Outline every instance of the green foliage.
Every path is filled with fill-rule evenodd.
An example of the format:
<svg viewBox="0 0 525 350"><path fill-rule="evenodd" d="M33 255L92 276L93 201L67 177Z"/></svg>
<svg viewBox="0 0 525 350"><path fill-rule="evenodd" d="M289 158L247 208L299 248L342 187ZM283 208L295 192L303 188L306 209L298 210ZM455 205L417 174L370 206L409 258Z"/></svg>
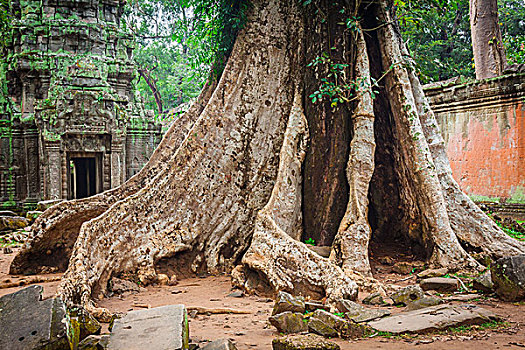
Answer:
<svg viewBox="0 0 525 350"><path fill-rule="evenodd" d="M310 237L310 239L309 237L306 241L305 239L305 244L309 244L310 245L315 246L315 241L314 239Z"/></svg>
<svg viewBox="0 0 525 350"><path fill-rule="evenodd" d="M416 62L420 80L424 83L440 81L459 76L470 78L475 77L470 31L468 0L395 0L396 12L400 25L403 37L411 54ZM500 24L509 64L518 63L525 63L525 12L522 0L498 0Z"/></svg>
<svg viewBox="0 0 525 350"><path fill-rule="evenodd" d="M208 77L211 67L216 78L220 76L229 55L238 32L245 23L245 14L249 3L241 0L132 0L128 9L126 24L130 30L134 32L138 44L135 50L135 59L140 69L148 72L160 94L164 110L169 110L196 97ZM139 79L137 87L146 100L147 107L156 110L155 101L152 89L144 79Z"/></svg>
<svg viewBox="0 0 525 350"><path fill-rule="evenodd" d="M509 64L525 64L525 8L523 0L498 0L500 25L502 32L503 41L505 46L507 59Z"/></svg>
<svg viewBox="0 0 525 350"><path fill-rule="evenodd" d="M396 13L400 24L403 37L419 71L419 77L422 82L426 83L444 80L457 76L474 77L474 72L468 8L468 0L425 0L421 1L409 0L396 0Z"/></svg>

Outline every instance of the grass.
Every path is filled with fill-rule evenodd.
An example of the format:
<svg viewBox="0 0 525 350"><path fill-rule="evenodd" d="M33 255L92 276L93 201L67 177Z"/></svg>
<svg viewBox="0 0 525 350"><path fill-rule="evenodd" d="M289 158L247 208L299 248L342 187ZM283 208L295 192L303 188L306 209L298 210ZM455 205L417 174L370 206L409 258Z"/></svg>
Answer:
<svg viewBox="0 0 525 350"><path fill-rule="evenodd" d="M3 237L0 237L0 246L1 248L6 247L11 247L16 246L20 243L19 242L12 240L8 240Z"/></svg>
<svg viewBox="0 0 525 350"><path fill-rule="evenodd" d="M476 330L499 330L508 328L511 325L507 322L503 321L491 321L478 325L464 325L455 327L451 327L444 331L446 333L460 334Z"/></svg>
<svg viewBox="0 0 525 350"><path fill-rule="evenodd" d="M502 224L498 222L496 222L499 227L509 236L521 241L525 241L525 234L521 233L516 231L502 226Z"/></svg>
<svg viewBox="0 0 525 350"><path fill-rule="evenodd" d="M410 333L392 334L394 333L378 331L371 335L370 337L382 337L392 339L399 339L397 340L405 339L416 338L420 336L425 336L440 335L451 334L458 335L467 334L474 331L485 330L502 330L506 329L510 327L510 323L503 321L491 321L476 325L463 325L455 327L450 327L444 330L435 331L422 334Z"/></svg>
<svg viewBox="0 0 525 350"><path fill-rule="evenodd" d="M493 213L487 213L490 218L509 236L521 241L525 241L525 234L523 233L518 232L514 230L504 226L502 223L497 220L495 220L492 214ZM520 224L525 223L525 221L516 221Z"/></svg>

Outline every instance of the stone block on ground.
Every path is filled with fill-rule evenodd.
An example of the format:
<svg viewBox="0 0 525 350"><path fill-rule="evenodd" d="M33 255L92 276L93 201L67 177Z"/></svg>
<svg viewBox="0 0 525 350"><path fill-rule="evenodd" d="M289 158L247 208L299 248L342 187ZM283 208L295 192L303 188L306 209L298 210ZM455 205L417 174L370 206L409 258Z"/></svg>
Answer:
<svg viewBox="0 0 525 350"><path fill-rule="evenodd" d="M361 311L365 309L365 307L353 301L345 299L340 299L336 304L336 306L339 311L352 316L358 315Z"/></svg>
<svg viewBox="0 0 525 350"><path fill-rule="evenodd" d="M341 312L345 313L345 317L351 320L356 323L360 323L367 322L372 320L390 315L390 311L383 309L379 309L367 308L361 305L349 300L343 299L338 302L336 308Z"/></svg>
<svg viewBox="0 0 525 350"><path fill-rule="evenodd" d="M325 337L335 337L339 336L342 338L359 338L364 336L366 331L366 327L357 324L353 322L349 322L343 318L333 314L324 310L316 310L312 315L308 323L308 329L309 331Z"/></svg>
<svg viewBox="0 0 525 350"><path fill-rule="evenodd" d="M459 289L459 281L455 279L440 277L432 277L434 278L429 278L421 280L420 283L421 288L426 291L430 290L434 290L440 292L453 292Z"/></svg>
<svg viewBox="0 0 525 350"><path fill-rule="evenodd" d="M270 323L281 333L290 334L303 332L308 330L307 321L303 318L303 314L295 312L286 311L286 312L271 316L269 319Z"/></svg>
<svg viewBox="0 0 525 350"><path fill-rule="evenodd" d="M443 300L450 301L462 301L464 302L469 301L480 298L483 296L479 294L457 294L455 295L451 295L444 298L443 299Z"/></svg>
<svg viewBox="0 0 525 350"><path fill-rule="evenodd" d="M488 270L474 279L472 283L473 288L479 291L486 293L493 293L494 291L494 285L492 281L491 272L492 271Z"/></svg>
<svg viewBox="0 0 525 350"><path fill-rule="evenodd" d="M29 225L29 222L26 218L18 216L0 216L0 231L7 230L15 230L23 228Z"/></svg>
<svg viewBox="0 0 525 350"><path fill-rule="evenodd" d="M496 261L491 267L491 277L494 284L494 289L498 296L507 301L519 301L525 299L525 254L521 254L515 256L502 258Z"/></svg>
<svg viewBox="0 0 525 350"><path fill-rule="evenodd" d="M312 301L305 301L305 308L307 312L312 312L319 309L325 309L327 308L322 302L318 301L310 300Z"/></svg>
<svg viewBox="0 0 525 350"><path fill-rule="evenodd" d="M187 315L184 305L169 305L150 309L134 311L130 312L120 319L115 320L110 337L108 345L108 350L141 350L145 349L166 350L172 350L187 349L189 342L189 333Z"/></svg>
<svg viewBox="0 0 525 350"><path fill-rule="evenodd" d="M380 318L385 317L390 315L391 313L389 310L381 309L365 308L367 309L364 309L356 315L350 316L346 314L347 318L351 319L353 322L358 323L362 323L371 321Z"/></svg>
<svg viewBox="0 0 525 350"><path fill-rule="evenodd" d="M209 343L205 345L205 346L200 349L204 350L237 350L236 346L228 339L221 339Z"/></svg>
<svg viewBox="0 0 525 350"><path fill-rule="evenodd" d="M448 272L448 268L444 267L445 268L433 269L429 269L419 272L417 275L418 278L421 279L436 277L440 277L446 275Z"/></svg>
<svg viewBox="0 0 525 350"><path fill-rule="evenodd" d="M35 285L23 289L14 293L0 297L0 349L20 350L35 349L68 349L69 345L66 333L66 309L64 303L58 298L41 300L42 286Z"/></svg>
<svg viewBox="0 0 525 350"><path fill-rule="evenodd" d="M406 305L422 298L426 295L425 294L421 287L417 285L411 285L398 290L389 297L394 301L394 305Z"/></svg>
<svg viewBox="0 0 525 350"><path fill-rule="evenodd" d="M72 339L75 344L77 344L82 340L91 335L100 333L101 325L95 317L94 317L83 308L81 307L73 307L68 310L68 316L70 327L69 336L71 341Z"/></svg>
<svg viewBox="0 0 525 350"><path fill-rule="evenodd" d="M87 337L81 342L79 344L77 349L80 350L105 350L107 347L109 339L109 334L105 334L103 335L91 335Z"/></svg>
<svg viewBox="0 0 525 350"><path fill-rule="evenodd" d="M443 303L443 300L437 297L433 296L424 296L424 297L414 301L407 304L407 310L416 310L424 308L438 305Z"/></svg>
<svg viewBox="0 0 525 350"><path fill-rule="evenodd" d="M363 304L374 305L381 305L385 304L385 302L382 295L378 292L376 292L369 295L362 300Z"/></svg>
<svg viewBox="0 0 525 350"><path fill-rule="evenodd" d="M305 313L305 305L304 298L300 297L295 297L288 293L281 290L278 294L272 313L272 315L276 315L288 311L292 312Z"/></svg>
<svg viewBox="0 0 525 350"><path fill-rule="evenodd" d="M272 346L273 350L340 350L340 346L332 341L329 341L322 337L314 334L307 334L305 335L290 335L288 336L275 338L272 342Z"/></svg>
<svg viewBox="0 0 525 350"><path fill-rule="evenodd" d="M472 325L484 323L500 319L495 314L488 310L472 305L453 306L451 305L439 305L418 310L405 312L375 321L369 323L369 326L378 331L397 334L404 333L422 333L435 330L445 329L449 327L458 326L466 324Z"/></svg>

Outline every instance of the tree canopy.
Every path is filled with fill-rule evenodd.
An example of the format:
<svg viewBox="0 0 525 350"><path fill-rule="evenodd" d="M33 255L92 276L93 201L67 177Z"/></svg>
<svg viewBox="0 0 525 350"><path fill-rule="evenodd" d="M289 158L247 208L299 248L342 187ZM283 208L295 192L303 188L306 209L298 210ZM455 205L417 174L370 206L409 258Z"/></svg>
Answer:
<svg viewBox="0 0 525 350"><path fill-rule="evenodd" d="M215 67L215 73L220 73L237 32L245 21L244 14L249 2L237 0L132 0L128 8L127 23L137 37L135 56L138 66L155 81L162 103L162 109L166 111L188 102L196 97L204 84L211 66ZM455 77L474 78L474 67L469 22L468 0L396 0L395 4L403 37L417 65L420 80L425 84ZM525 64L525 7L521 0L499 0L499 17L509 64ZM144 78L139 78L137 86L145 100L147 107L159 112L151 88ZM304 5L308 5L308 1L303 1Z"/></svg>

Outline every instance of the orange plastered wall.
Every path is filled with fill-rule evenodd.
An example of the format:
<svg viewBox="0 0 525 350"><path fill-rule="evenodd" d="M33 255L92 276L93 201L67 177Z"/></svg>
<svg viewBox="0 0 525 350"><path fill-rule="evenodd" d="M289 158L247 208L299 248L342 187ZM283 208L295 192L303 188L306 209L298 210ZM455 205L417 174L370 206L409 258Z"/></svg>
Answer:
<svg viewBox="0 0 525 350"><path fill-rule="evenodd" d="M447 150L454 177L466 193L471 196L497 198L519 202L525 202L525 108L523 101L503 106L482 108L478 108L453 114L449 114L446 119L447 126L443 127L445 139L448 139Z"/></svg>

